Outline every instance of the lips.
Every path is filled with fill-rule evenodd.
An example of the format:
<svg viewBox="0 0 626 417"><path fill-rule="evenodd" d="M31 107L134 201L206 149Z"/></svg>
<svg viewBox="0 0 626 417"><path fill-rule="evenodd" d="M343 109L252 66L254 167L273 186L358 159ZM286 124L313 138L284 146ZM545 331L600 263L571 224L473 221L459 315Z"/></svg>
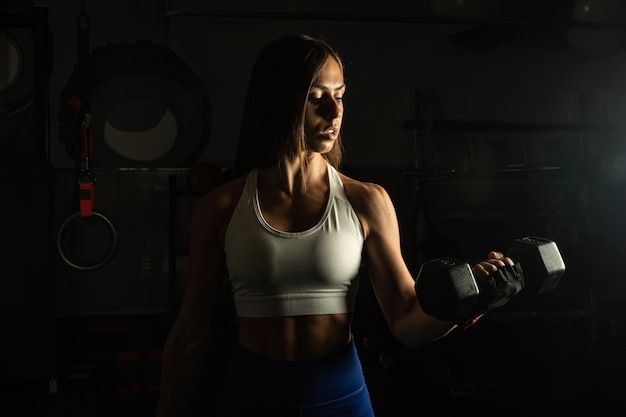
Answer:
<svg viewBox="0 0 626 417"><path fill-rule="evenodd" d="M335 127L329 127L322 132L322 135L332 140L336 140L339 135L339 128Z"/></svg>
<svg viewBox="0 0 626 417"><path fill-rule="evenodd" d="M333 139L336 139L339 133L339 127L332 126L327 128L322 132L323 135L328 136Z"/></svg>

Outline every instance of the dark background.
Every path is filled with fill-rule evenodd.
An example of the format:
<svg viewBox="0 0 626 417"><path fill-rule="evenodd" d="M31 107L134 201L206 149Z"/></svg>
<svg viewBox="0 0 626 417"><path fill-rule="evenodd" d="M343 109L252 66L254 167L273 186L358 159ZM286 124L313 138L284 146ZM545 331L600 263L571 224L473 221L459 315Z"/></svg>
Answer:
<svg viewBox="0 0 626 417"><path fill-rule="evenodd" d="M614 0L520 1L395 0L384 2L225 2L128 0L41 2L6 0L0 6L0 146L3 242L0 299L2 333L0 376L6 398L17 406L17 415L152 415L158 390L159 353L184 287L186 239L189 215L197 196L226 177L233 161L247 79L257 53L268 42L289 32L323 36L338 49L346 64L345 171L354 177L384 185L397 205L406 262L415 275L423 261L443 254L475 262L492 249L507 251L513 239L536 234L557 241L568 270L555 291L518 299L471 327L425 347L407 350L390 337L365 278L359 297L354 330L378 416L417 414L421 407L529 414L540 408L619 407L625 364L623 357L626 284L622 275L625 195L626 3ZM201 416L215 404L234 329L228 296L224 297L212 355L193 413ZM86 113L70 105L78 97L90 112L92 140L87 169L93 179L95 216L80 217L77 180L84 171L80 127Z"/></svg>

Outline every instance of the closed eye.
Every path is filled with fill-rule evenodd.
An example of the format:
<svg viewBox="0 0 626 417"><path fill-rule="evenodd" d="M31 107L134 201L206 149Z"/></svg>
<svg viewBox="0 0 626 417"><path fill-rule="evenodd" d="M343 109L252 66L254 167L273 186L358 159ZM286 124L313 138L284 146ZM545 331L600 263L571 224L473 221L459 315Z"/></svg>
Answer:
<svg viewBox="0 0 626 417"><path fill-rule="evenodd" d="M319 97L309 96L308 99L309 102L316 105L321 103L323 99L323 97ZM342 96L340 97L334 97L334 100L337 102L341 102L343 101L343 97Z"/></svg>

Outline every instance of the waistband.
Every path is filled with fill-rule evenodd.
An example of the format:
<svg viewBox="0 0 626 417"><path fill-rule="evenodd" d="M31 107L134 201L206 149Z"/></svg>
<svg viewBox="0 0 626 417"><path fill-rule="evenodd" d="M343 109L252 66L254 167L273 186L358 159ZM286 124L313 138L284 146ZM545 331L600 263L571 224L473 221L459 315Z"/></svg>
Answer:
<svg viewBox="0 0 626 417"><path fill-rule="evenodd" d="M308 406L333 401L363 389L365 382L363 372L353 338L347 346L341 351L328 357L306 361L284 361L267 358L251 352L237 342L234 348L226 386L226 397L230 396L250 398L253 402L260 401L264 403L278 403L289 407Z"/></svg>

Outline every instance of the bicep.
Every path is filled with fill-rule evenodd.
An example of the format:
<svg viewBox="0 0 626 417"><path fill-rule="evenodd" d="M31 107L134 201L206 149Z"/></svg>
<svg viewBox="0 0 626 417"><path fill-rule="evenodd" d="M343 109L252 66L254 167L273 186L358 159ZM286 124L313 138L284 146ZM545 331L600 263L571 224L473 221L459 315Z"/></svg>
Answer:
<svg viewBox="0 0 626 417"><path fill-rule="evenodd" d="M373 289L382 311L390 325L398 319L403 313L412 308L416 300L414 288L414 281L405 263L401 250L399 225L394 205L387 192L381 187L376 187L363 211L364 221L366 225L367 233L365 244L366 264L372 284Z"/></svg>

